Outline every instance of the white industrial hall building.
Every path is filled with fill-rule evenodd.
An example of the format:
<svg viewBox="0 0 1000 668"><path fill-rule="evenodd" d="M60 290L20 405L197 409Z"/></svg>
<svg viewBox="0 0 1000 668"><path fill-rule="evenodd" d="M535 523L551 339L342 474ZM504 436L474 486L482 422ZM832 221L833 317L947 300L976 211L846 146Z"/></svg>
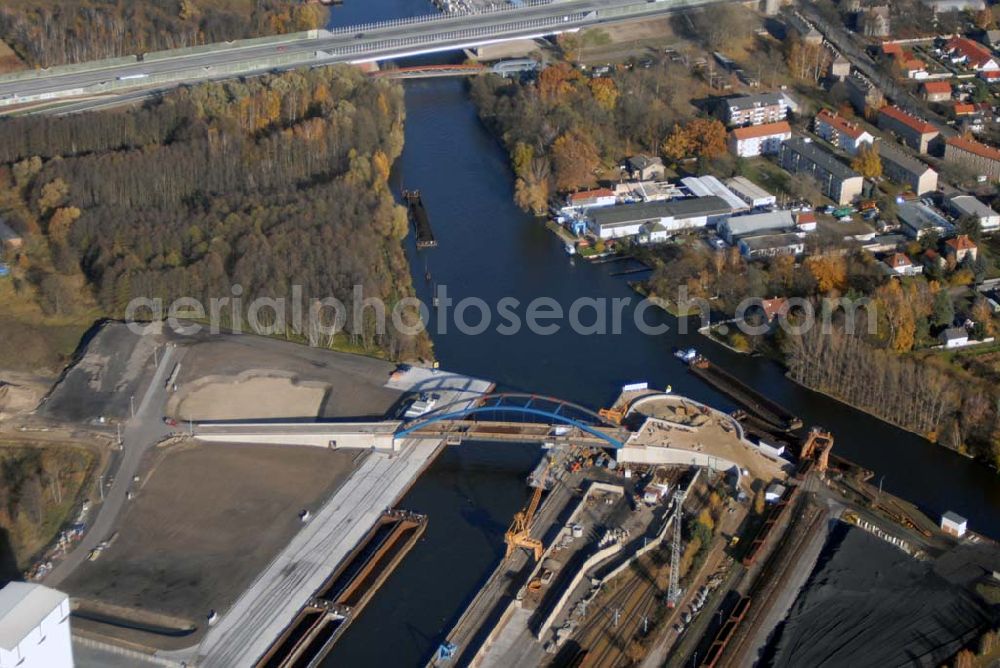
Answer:
<svg viewBox="0 0 1000 668"><path fill-rule="evenodd" d="M70 629L70 605L68 596L62 592L37 584L18 582L12 582L0 590L0 668L70 668L74 665Z"/></svg>

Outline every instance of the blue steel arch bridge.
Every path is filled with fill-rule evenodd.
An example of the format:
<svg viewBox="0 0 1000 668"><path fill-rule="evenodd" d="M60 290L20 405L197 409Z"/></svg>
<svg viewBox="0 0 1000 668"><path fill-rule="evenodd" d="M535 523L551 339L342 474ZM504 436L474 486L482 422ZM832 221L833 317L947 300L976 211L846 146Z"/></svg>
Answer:
<svg viewBox="0 0 1000 668"><path fill-rule="evenodd" d="M473 402L466 399L456 401L435 409L423 415L403 422L395 433L396 439L417 438L443 438L452 443L462 440L568 442L596 445L618 449L623 447L629 431L586 407L554 397L536 394L506 392L483 395Z"/></svg>
<svg viewBox="0 0 1000 668"><path fill-rule="evenodd" d="M398 450L406 440L433 439L456 445L467 440L589 445L620 450L624 446L630 431L582 405L545 395L507 392L462 397L412 419L390 419L366 422L326 421L307 422L271 421L227 421L189 425L190 435L201 441L301 445L338 448Z"/></svg>

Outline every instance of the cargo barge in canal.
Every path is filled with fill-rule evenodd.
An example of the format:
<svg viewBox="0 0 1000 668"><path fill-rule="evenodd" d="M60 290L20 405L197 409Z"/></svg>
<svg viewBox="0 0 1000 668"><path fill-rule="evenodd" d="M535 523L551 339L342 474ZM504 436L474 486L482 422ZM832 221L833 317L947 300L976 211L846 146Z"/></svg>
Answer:
<svg viewBox="0 0 1000 668"><path fill-rule="evenodd" d="M782 431L795 431L803 426L802 420L777 403L761 394L704 357L699 355L690 360L689 365L692 372L715 388L740 404L750 413Z"/></svg>
<svg viewBox="0 0 1000 668"><path fill-rule="evenodd" d="M255 664L255 668L290 668L294 666L314 666L320 662L418 540L426 528L427 516L391 509L385 513L343 563L336 569L259 661Z"/></svg>
<svg viewBox="0 0 1000 668"><path fill-rule="evenodd" d="M404 190L403 198L407 205L409 216L415 230L416 245L418 249L437 247L437 242L433 234L428 215L419 190Z"/></svg>

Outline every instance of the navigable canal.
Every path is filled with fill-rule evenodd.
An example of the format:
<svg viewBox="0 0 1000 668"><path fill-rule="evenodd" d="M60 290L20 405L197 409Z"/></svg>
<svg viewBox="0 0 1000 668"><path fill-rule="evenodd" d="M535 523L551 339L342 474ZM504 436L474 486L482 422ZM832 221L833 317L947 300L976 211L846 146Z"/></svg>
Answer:
<svg viewBox="0 0 1000 668"><path fill-rule="evenodd" d="M675 318L650 309L646 322L669 325L671 331L654 337L637 331L631 306L625 309L621 335L591 336L573 333L564 322L557 334L542 336L526 331L505 337L492 326L477 337L458 333L451 322L447 333L433 332L436 355L445 369L493 380L500 388L550 394L595 408L611 404L623 383L646 381L730 411L736 406L692 375L672 353L675 347L693 347L800 416L806 426L821 425L835 433L835 451L884 477L884 489L915 503L934 517L948 509L967 517L972 529L1000 538L1000 480L993 471L854 409L791 383L774 362L735 354L695 333L680 335ZM408 250L416 293L428 305L435 286L445 286L456 303L464 297L480 297L495 308L501 298L514 297L523 305L540 296L552 297L567 310L576 298L637 298L622 277L611 276L616 265L593 265L567 256L556 237L512 203L513 180L505 151L480 123L461 79L406 82L406 146L394 173L394 187L421 190L439 246L418 252L409 239ZM540 456L536 447L504 444L465 444L447 450L409 492L400 507L429 515L428 531L334 648L324 665L417 665L426 661L503 554L503 532L528 495L524 477ZM427 11L425 0L385 0L404 16ZM352 17L352 22L392 18L391 13ZM466 320L474 324L478 317L473 309Z"/></svg>

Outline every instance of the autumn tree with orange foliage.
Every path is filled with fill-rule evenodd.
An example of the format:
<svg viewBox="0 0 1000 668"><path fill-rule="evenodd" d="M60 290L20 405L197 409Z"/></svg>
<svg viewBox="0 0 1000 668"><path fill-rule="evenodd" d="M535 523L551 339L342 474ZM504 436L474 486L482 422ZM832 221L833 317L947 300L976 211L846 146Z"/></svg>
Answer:
<svg viewBox="0 0 1000 668"><path fill-rule="evenodd" d="M839 294L847 287L847 266L844 257L840 255L814 255L807 258L803 263L816 282L818 291L825 295L834 295Z"/></svg>
<svg viewBox="0 0 1000 668"><path fill-rule="evenodd" d="M689 158L694 153L696 146L692 137L685 127L675 123L673 130L666 139L661 147L661 152L669 159L676 162Z"/></svg>
<svg viewBox="0 0 1000 668"><path fill-rule="evenodd" d="M877 288L875 296L879 316L888 328L884 335L891 350L899 353L911 351L916 339L916 321L913 309L899 281L891 280Z"/></svg>
<svg viewBox="0 0 1000 668"><path fill-rule="evenodd" d="M601 108L609 112L615 108L619 96L619 92L614 80L604 77L591 79L588 85L595 100Z"/></svg>
<svg viewBox="0 0 1000 668"><path fill-rule="evenodd" d="M850 167L867 179L875 179L881 177L883 173L883 165L878 150L869 144L863 144L857 154Z"/></svg>
<svg viewBox="0 0 1000 668"><path fill-rule="evenodd" d="M727 149L725 127L720 121L712 119L695 118L683 126L675 125L673 130L664 142L661 149L665 156L676 162L693 157L711 159L716 158L726 153Z"/></svg>
<svg viewBox="0 0 1000 668"><path fill-rule="evenodd" d="M556 104L562 102L574 89L575 83L580 80L581 76L579 72L566 63L558 63L542 70L538 78L538 92L542 99L549 104Z"/></svg>
<svg viewBox="0 0 1000 668"><path fill-rule="evenodd" d="M543 156L536 156L533 147L523 143L517 143L512 153L512 162L516 178L515 183L515 203L524 210L540 216L547 210L551 172L549 161Z"/></svg>
<svg viewBox="0 0 1000 668"><path fill-rule="evenodd" d="M573 130L557 138L552 147L552 156L555 180L557 189L563 191L577 190L582 187L591 187L596 184L595 172L601 162L598 151L591 137L582 130Z"/></svg>

